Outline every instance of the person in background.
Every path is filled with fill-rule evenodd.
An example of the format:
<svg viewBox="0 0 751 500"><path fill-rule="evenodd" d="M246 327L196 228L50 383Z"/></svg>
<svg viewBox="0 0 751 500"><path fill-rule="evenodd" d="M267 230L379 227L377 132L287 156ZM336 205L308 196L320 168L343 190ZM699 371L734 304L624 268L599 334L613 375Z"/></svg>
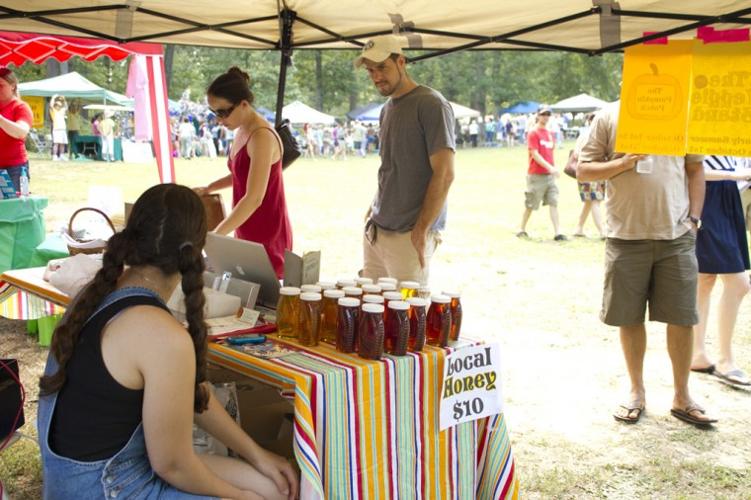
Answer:
<svg viewBox="0 0 751 500"><path fill-rule="evenodd" d="M186 159L190 159L194 156L193 143L193 139L195 135L195 128L190 122L187 116L182 119L178 129L178 134L180 142L180 146L181 156Z"/></svg>
<svg viewBox="0 0 751 500"><path fill-rule="evenodd" d="M529 155L527 177L527 185L525 193L525 207L517 237L527 238L526 226L532 212L538 209L541 204L549 206L549 212L554 231L554 241L566 241L566 236L560 233L559 216L557 207L559 191L556 182L559 172L554 165L554 153L555 142L553 136L546 126L552 113L549 108L541 107L537 114L536 126L528 132L527 141Z"/></svg>
<svg viewBox="0 0 751 500"><path fill-rule="evenodd" d="M103 119L103 113L97 113L91 120L92 135L99 137L102 135L100 127L101 122Z"/></svg>
<svg viewBox="0 0 751 500"><path fill-rule="evenodd" d="M79 136L81 127L80 104L75 101L70 103L68 110L67 126L68 144L69 156L71 160L79 157L77 140Z"/></svg>
<svg viewBox="0 0 751 500"><path fill-rule="evenodd" d="M250 81L249 75L236 67L231 67L228 71L215 79L207 89L207 102L219 122L237 131L228 162L230 173L212 182L205 187L195 189L201 195L232 186L233 195L232 210L214 231L224 236L234 230L237 238L263 244L278 277L283 278L285 251L292 249L292 230L287 210L282 173L283 145L274 128L253 108L254 96L249 87Z"/></svg>
<svg viewBox="0 0 751 500"><path fill-rule="evenodd" d="M406 61L396 36L385 36L369 40L354 63L355 67L365 66L370 78L381 95L389 97L381 112L380 123L380 155L381 163L378 173L378 189L367 213L363 242L364 262L362 276L375 279L382 276L391 276L401 280L411 280L427 285L430 261L440 241L440 232L445 228L448 193L454 178L455 139L454 134L454 114L449 102L437 91L418 84L407 74Z"/></svg>
<svg viewBox="0 0 751 500"><path fill-rule="evenodd" d="M0 66L0 168L8 173L14 185L16 191L20 191L20 178L24 168L30 180L28 157L25 145L25 140L33 123L33 115L30 106L19 98L17 89L18 85L18 80L14 73L8 68Z"/></svg>
<svg viewBox="0 0 751 500"><path fill-rule="evenodd" d="M53 161L64 161L68 159L66 155L66 149L68 145L68 140L66 118L68 107L64 96L58 95L54 95L51 99L49 109L50 116L52 120L52 139L53 141L52 156Z"/></svg>
<svg viewBox="0 0 751 500"><path fill-rule="evenodd" d="M64 500L86 498L163 499L206 500L217 497L237 499L295 499L299 480L287 460L263 449L241 429L215 397L206 381L207 328L204 321L203 264L202 251L207 234L206 217L200 198L188 188L174 184L159 184L143 192L134 205L125 229L109 238L99 272L74 300L55 331L40 388L37 422L43 469L43 497ZM240 458L196 454L193 448L194 423L236 452ZM179 283L184 296L187 327L171 315L166 303Z"/></svg>
<svg viewBox="0 0 751 500"><path fill-rule="evenodd" d="M115 124L112 118L113 114L112 111L107 110L104 115L104 119L99 124L99 129L101 133L102 141L102 160L110 162L115 161L114 145L115 129Z"/></svg>
<svg viewBox="0 0 751 500"><path fill-rule="evenodd" d="M602 216L600 210L600 203L605 197L605 181L595 181L591 182L577 182L580 197L583 204L579 217L577 226L574 232L574 237L586 237L583 228L587 218L591 212L593 222L601 239L605 239L604 229L602 223ZM589 128L594 117L594 113L589 113L585 119L585 127L581 130L572 154L578 157L582 148L586 143L588 138Z"/></svg>
<svg viewBox="0 0 751 500"><path fill-rule="evenodd" d="M699 272L697 292L697 305L699 313L699 322L695 329L693 348L692 371L712 374L724 382L737 387L751 387L751 379L736 363L732 350L732 340L741 303L751 287L747 272L750 268L748 244L743 209L738 188L738 181L748 183L751 178L751 171L742 168L736 158L724 156L707 156L704 161L706 184L706 193L701 226L697 234L696 251ZM719 303L717 330L719 342L719 357L716 364L710 362L705 343L712 291L719 275L723 285L723 290Z"/></svg>
<svg viewBox="0 0 751 500"><path fill-rule="evenodd" d="M474 149L478 146L478 139L480 128L476 120L472 119L468 127L469 139Z"/></svg>

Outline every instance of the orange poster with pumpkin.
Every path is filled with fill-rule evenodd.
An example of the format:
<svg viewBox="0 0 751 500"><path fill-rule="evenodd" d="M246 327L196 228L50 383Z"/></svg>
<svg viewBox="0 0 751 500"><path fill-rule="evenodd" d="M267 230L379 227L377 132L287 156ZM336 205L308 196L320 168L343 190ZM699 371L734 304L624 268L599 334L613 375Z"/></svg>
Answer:
<svg viewBox="0 0 751 500"><path fill-rule="evenodd" d="M619 117L615 149L619 152L628 153L644 153L660 155L684 155L686 151L687 124L693 41L689 40L685 41L671 41L666 45L640 45L627 48L625 52Z"/></svg>
<svg viewBox="0 0 751 500"><path fill-rule="evenodd" d="M693 50L692 82L688 122L687 153L751 157L751 43L733 43L697 44Z"/></svg>

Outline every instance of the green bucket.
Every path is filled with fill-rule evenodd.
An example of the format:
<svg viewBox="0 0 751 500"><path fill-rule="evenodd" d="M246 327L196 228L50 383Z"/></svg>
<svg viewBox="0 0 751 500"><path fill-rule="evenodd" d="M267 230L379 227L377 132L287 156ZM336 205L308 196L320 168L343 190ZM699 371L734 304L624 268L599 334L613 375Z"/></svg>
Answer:
<svg viewBox="0 0 751 500"><path fill-rule="evenodd" d="M34 319L32 320L27 320L26 325L28 334L34 334L38 333L38 320Z"/></svg>
<svg viewBox="0 0 751 500"><path fill-rule="evenodd" d="M39 346L50 347L52 338L55 328L62 317L62 315L55 315L39 318L38 321Z"/></svg>

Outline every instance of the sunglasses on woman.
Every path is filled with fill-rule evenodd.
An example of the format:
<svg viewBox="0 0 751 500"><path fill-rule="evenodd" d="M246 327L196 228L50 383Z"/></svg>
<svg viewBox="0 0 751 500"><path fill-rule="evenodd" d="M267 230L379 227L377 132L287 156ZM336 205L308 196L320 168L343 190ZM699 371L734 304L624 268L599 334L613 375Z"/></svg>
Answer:
<svg viewBox="0 0 751 500"><path fill-rule="evenodd" d="M213 113L219 118L223 119L228 117L234 110L238 105L239 104L234 104L229 107L230 108L223 109L219 109L215 110L210 108L208 109Z"/></svg>
<svg viewBox="0 0 751 500"><path fill-rule="evenodd" d="M0 77L5 77L11 74L12 72L9 68L5 67L0 67Z"/></svg>

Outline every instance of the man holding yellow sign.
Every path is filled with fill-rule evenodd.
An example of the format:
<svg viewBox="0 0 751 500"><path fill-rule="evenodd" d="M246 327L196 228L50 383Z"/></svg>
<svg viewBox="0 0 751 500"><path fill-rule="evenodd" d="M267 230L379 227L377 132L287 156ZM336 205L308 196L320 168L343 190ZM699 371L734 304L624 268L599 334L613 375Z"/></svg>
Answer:
<svg viewBox="0 0 751 500"><path fill-rule="evenodd" d="M689 371L692 358L692 327L699 321L696 307L697 267L695 244L704 198L704 176L701 155L672 156L642 155L616 153L616 132L618 120L618 104L600 112L594 120L588 141L581 151L577 177L579 181L608 181L607 213L608 221L605 285L601 318L605 324L619 327L622 347L631 383L630 399L614 413L614 419L627 423L637 423L645 410L645 391L643 379L643 366L646 347L645 310L649 304L649 320L667 323L667 344L673 368L674 396L671 414L681 420L704 428L716 422L690 396L688 386ZM643 83L649 87L638 91L642 97L634 111L672 113L672 104L681 90L670 86L674 83L656 76Z"/></svg>

